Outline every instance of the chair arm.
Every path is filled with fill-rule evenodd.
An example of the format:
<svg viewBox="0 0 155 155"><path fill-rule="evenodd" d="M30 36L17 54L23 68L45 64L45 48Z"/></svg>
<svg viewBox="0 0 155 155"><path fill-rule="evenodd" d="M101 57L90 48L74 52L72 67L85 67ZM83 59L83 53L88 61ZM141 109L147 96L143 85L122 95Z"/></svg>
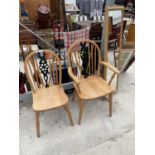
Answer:
<svg viewBox="0 0 155 155"><path fill-rule="evenodd" d="M74 75L71 67L68 68L68 72L69 76L73 79L73 81L77 84L80 82L78 78Z"/></svg>
<svg viewBox="0 0 155 155"><path fill-rule="evenodd" d="M117 74L121 73L120 72L117 68L114 67L110 64L106 62L102 61L100 61L100 65L101 64L107 67L111 70Z"/></svg>

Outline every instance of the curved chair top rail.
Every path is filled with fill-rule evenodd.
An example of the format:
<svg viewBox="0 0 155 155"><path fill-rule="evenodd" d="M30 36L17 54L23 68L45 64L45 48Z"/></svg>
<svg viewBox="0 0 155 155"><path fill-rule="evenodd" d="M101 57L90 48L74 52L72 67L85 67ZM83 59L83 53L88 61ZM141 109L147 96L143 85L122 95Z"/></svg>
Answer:
<svg viewBox="0 0 155 155"><path fill-rule="evenodd" d="M68 57L71 53L73 48L80 44L80 43L84 43L84 42L93 44L97 49L100 53L101 55L100 49L97 44L93 41L88 39L80 39L76 41L69 47L68 52Z"/></svg>
<svg viewBox="0 0 155 155"><path fill-rule="evenodd" d="M51 85L61 85L62 77L62 71L61 62L59 58L53 51L45 50L42 52L34 51L27 56L24 63L24 67L26 75L32 90L34 93L41 88L45 88L50 86Z"/></svg>
<svg viewBox="0 0 155 155"><path fill-rule="evenodd" d="M96 72L99 76L100 65L99 62L101 59L101 53L100 49L97 44L93 41L88 39L81 39L76 41L70 46L70 48L68 50L68 63L69 67L75 68L76 65L76 72L75 70L74 74L79 77L78 78L82 76L84 74L85 77L91 74L96 74ZM80 75L77 75L78 74Z"/></svg>

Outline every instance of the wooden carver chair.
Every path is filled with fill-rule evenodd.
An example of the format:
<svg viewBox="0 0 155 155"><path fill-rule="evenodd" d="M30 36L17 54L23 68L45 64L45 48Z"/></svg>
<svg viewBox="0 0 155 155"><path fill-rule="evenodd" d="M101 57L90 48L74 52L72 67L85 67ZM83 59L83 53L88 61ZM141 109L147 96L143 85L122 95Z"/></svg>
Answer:
<svg viewBox="0 0 155 155"><path fill-rule="evenodd" d="M24 67L26 74L28 80L30 84L32 90L33 104L32 106L35 113L37 138L38 137L40 136L40 125L39 118L40 112L51 110L56 108L63 107L67 113L71 124L73 127L73 123L71 114L69 108L68 102L68 98L63 89L62 84L61 86L62 76L61 63L59 58L54 52L48 51L44 51L42 52L33 52L29 54L26 58L24 65Z"/></svg>
<svg viewBox="0 0 155 155"><path fill-rule="evenodd" d="M114 90L114 89L111 84L113 79L119 72L116 68L105 62L101 60L101 53L99 48L97 44L93 41L85 39L86 40L79 40L72 44L68 51L68 60L69 66L68 71L69 75L73 80L73 84L75 88L75 92L79 99L79 118L78 123L80 124L81 122L84 104L83 103L84 100L90 100L95 99L101 97L109 96L109 112L110 118L112 115L112 94ZM113 75L109 81L105 81L100 75L100 65L104 65L108 68L113 71Z"/></svg>

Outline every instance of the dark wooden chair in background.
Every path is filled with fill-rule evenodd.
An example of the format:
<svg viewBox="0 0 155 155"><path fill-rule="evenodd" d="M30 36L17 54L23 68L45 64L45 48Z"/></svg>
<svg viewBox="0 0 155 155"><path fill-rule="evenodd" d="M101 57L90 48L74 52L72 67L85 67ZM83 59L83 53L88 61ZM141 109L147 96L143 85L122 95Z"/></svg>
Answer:
<svg viewBox="0 0 155 155"><path fill-rule="evenodd" d="M89 38L91 38L89 39L94 41L100 46L102 34L102 27L101 23L91 23L90 34Z"/></svg>

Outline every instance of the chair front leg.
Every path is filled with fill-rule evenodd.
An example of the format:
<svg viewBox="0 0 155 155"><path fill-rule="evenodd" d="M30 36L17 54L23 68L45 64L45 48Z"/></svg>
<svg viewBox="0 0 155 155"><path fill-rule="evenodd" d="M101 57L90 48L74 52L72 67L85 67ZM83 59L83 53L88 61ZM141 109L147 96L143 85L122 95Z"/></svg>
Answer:
<svg viewBox="0 0 155 155"><path fill-rule="evenodd" d="M69 119L72 126L74 125L72 118L71 111L70 113L69 105L68 104L64 106L64 109L67 113Z"/></svg>
<svg viewBox="0 0 155 155"><path fill-rule="evenodd" d="M81 124L82 117L84 105L83 104L83 100L80 99L79 102L79 117L78 124Z"/></svg>
<svg viewBox="0 0 155 155"><path fill-rule="evenodd" d="M76 90L74 90L73 94L72 101L75 101L75 99L78 100L78 96Z"/></svg>
<svg viewBox="0 0 155 155"><path fill-rule="evenodd" d="M109 94L109 115L111 118L112 114L112 94L113 93Z"/></svg>
<svg viewBox="0 0 155 155"><path fill-rule="evenodd" d="M35 116L36 126L37 137L40 137L40 121L39 120L40 112L35 112Z"/></svg>

